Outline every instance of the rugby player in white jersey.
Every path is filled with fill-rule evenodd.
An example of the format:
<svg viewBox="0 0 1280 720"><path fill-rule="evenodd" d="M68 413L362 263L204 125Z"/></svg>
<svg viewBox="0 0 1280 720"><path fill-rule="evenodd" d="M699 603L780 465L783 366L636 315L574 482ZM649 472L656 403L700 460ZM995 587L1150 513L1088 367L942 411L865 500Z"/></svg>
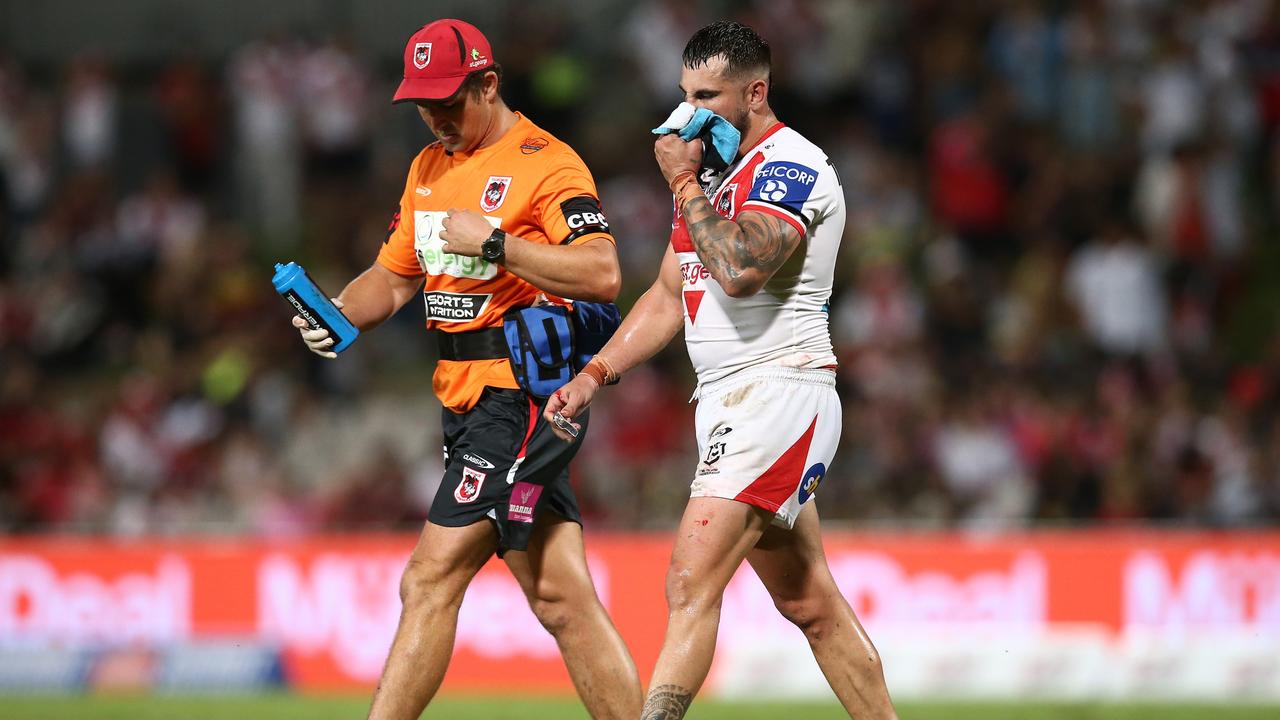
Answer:
<svg viewBox="0 0 1280 720"><path fill-rule="evenodd" d="M822 548L815 493L834 456L841 428L841 408L834 381L835 358L829 334L827 313L836 256L845 224L845 204L839 181L824 152L778 120L769 105L770 55L767 43L750 28L734 22L718 22L695 32L684 50L680 88L687 102L726 118L742 135L736 162L719 175L699 177L704 145L668 134L654 145L658 164L673 193L675 209L671 239L655 284L639 299L617 333L589 365L550 399L545 411L548 421L558 412L570 420L590 403L596 391L664 347L682 329L698 376L696 426L700 457L666 577L669 623L642 714L645 720L683 718L711 666L724 588L744 559L753 566L782 615L802 629L824 674L846 711L861 720L896 718L877 651L831 576Z"/></svg>

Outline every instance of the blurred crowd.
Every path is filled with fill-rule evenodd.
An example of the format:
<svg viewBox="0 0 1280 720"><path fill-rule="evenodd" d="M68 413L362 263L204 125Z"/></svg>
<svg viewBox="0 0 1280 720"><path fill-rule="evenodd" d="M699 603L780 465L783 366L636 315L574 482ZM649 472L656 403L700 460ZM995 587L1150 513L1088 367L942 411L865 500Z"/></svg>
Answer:
<svg viewBox="0 0 1280 720"><path fill-rule="evenodd" d="M512 3L500 20L480 23L493 42L509 104L576 147L594 173L620 247L626 308L652 282L667 239L671 206L646 133L678 102L679 52L694 29L723 15L749 22L773 44L775 110L832 156L846 190L848 220L830 313L845 412L842 446L818 496L824 519L858 526L991 527L1129 522L1246 527L1280 520L1280 35L1280 2L1268 0L1124 0L948 2L944 0L639 0L615 18ZM405 169L430 135L411 108L390 106L403 39L366 49L339 34L279 32L251 39L224 58L179 53L158 64L126 65L90 48L51 68L0 53L0 530L123 533L228 532L283 535L322 530L413 527L423 519L441 475L439 409L429 389L434 354L416 301L332 363L308 354L269 284L272 262L299 260L331 294L372 261L397 203ZM680 341L601 395L573 478L590 528L671 527L684 504L695 463L689 364Z"/></svg>

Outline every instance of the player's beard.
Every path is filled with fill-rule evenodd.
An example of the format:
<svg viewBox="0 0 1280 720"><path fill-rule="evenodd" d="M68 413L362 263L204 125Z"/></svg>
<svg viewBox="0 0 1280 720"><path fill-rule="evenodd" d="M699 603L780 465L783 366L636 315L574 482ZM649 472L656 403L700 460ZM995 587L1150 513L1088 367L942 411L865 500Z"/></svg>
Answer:
<svg viewBox="0 0 1280 720"><path fill-rule="evenodd" d="M745 104L725 118L737 131L737 136L746 137L746 127L750 121L751 115L751 111Z"/></svg>
<svg viewBox="0 0 1280 720"><path fill-rule="evenodd" d="M740 111L736 112L730 117L725 118L739 133L741 137L745 137L747 133L749 118L749 110L744 106Z"/></svg>

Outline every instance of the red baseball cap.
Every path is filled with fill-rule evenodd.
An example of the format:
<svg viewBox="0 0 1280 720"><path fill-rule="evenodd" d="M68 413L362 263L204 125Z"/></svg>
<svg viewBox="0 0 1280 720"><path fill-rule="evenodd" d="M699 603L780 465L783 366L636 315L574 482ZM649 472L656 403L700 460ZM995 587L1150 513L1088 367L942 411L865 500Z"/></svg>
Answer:
<svg viewBox="0 0 1280 720"><path fill-rule="evenodd" d="M394 96L393 103L418 100L443 100L455 94L470 73L490 67L494 64L490 44L483 34L473 25L457 19L440 19L426 25L412 35L405 46L403 79Z"/></svg>

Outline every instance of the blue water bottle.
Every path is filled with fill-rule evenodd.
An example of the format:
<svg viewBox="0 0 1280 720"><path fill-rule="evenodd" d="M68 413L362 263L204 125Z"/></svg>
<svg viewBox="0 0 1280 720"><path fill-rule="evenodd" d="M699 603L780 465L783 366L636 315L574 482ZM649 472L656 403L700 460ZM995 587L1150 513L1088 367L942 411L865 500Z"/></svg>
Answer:
<svg viewBox="0 0 1280 720"><path fill-rule="evenodd" d="M328 349L339 354L354 342L360 332L319 288L302 267L293 262L285 264L276 263L273 284L275 289L304 320L314 329L327 329L335 344Z"/></svg>

